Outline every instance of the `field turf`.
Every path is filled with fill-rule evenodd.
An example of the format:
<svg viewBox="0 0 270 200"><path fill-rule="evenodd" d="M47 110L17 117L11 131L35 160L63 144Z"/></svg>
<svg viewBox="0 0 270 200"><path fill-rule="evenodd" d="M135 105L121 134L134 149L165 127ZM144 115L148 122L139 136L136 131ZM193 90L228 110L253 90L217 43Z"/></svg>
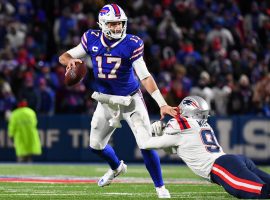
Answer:
<svg viewBox="0 0 270 200"><path fill-rule="evenodd" d="M101 200L106 199L110 200L137 199L141 200L145 199L149 200L153 199L157 199L153 185L144 165L134 165L128 164L128 170L127 174L117 178L114 183L107 187L101 188L97 186L96 182L108 169L106 165L98 164L47 164L0 164L0 199L43 200L52 200L56 199L63 200ZM220 187L214 184L211 184L195 175L184 165L162 165L163 174L166 186L171 192L172 199L195 199L199 200L214 199L234 199L229 195ZM260 167L267 172L270 173L270 167Z"/></svg>

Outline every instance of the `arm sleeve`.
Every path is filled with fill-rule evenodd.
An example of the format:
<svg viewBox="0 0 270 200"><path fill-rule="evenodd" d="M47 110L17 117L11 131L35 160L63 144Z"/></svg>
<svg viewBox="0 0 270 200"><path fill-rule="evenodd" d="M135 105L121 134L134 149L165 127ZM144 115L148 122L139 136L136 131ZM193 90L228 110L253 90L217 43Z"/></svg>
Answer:
<svg viewBox="0 0 270 200"><path fill-rule="evenodd" d="M140 80L142 80L146 78L151 75L148 70L147 68L144 60L143 57L138 58L140 59L135 60L132 64L133 68L134 68L136 73Z"/></svg>
<svg viewBox="0 0 270 200"><path fill-rule="evenodd" d="M150 137L143 145L144 148L147 149L152 149L167 148L177 146L177 144L180 139L180 135L168 135L164 134L164 135L156 137Z"/></svg>
<svg viewBox="0 0 270 200"><path fill-rule="evenodd" d="M73 48L67 51L67 53L73 57L74 58L81 58L86 56L87 54L87 53L83 47L81 43L80 44Z"/></svg>

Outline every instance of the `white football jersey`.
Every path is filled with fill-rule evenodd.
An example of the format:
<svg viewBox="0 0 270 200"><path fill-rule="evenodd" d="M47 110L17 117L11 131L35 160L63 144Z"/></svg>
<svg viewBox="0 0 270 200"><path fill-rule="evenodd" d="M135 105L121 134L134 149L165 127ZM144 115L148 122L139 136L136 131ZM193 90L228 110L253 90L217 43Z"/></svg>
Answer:
<svg viewBox="0 0 270 200"><path fill-rule="evenodd" d="M180 158L190 167L193 172L205 178L210 178L210 172L215 161L220 156L225 154L222 149L220 145L219 145L212 129L208 123L201 123L194 119L190 118L186 118L178 116L176 119L171 119L168 123L164 131L164 134L174 134L178 130L179 139L177 147L177 153Z"/></svg>
<svg viewBox="0 0 270 200"><path fill-rule="evenodd" d="M194 119L190 118L186 118L179 116L170 120L163 131L164 135L157 137L153 137L146 142L145 145L146 148L167 148L172 147L177 149L177 153L180 158L184 161L193 172L200 176L205 178L210 179L210 172L215 161L219 157L225 154L221 147L218 143L213 131L209 124L207 122L203 123Z"/></svg>

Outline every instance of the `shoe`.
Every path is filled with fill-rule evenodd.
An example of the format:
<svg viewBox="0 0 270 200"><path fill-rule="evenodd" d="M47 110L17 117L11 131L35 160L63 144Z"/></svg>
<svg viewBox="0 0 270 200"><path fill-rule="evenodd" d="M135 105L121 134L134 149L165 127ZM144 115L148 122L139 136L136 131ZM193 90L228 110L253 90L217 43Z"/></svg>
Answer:
<svg viewBox="0 0 270 200"><path fill-rule="evenodd" d="M166 186L161 186L163 187L156 187L156 191L158 196L158 198L171 198L171 196L169 192L165 187Z"/></svg>
<svg viewBox="0 0 270 200"><path fill-rule="evenodd" d="M103 175L104 176L100 178L98 182L98 186L103 187L109 185L110 185L110 184L114 178L115 178L121 174L125 174L127 171L127 166L121 159L119 167L115 170L110 169Z"/></svg>

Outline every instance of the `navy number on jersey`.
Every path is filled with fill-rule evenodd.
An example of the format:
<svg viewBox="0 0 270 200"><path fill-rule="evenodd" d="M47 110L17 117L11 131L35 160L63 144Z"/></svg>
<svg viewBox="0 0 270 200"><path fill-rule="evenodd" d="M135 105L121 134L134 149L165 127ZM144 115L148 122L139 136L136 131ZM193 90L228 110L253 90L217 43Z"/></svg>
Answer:
<svg viewBox="0 0 270 200"><path fill-rule="evenodd" d="M98 64L98 78L105 78L112 79L117 78L116 72L119 68L121 64L121 58L117 57L106 57L98 56L97 55L96 60ZM104 59L105 64L113 64L113 65L112 69L111 69L109 74L107 74L103 73L103 59L101 58L105 58Z"/></svg>
<svg viewBox="0 0 270 200"><path fill-rule="evenodd" d="M220 152L220 148L216 141L215 135L214 135L212 131L208 129L203 129L205 130L201 130L201 133L200 131L202 141L205 146L206 150L212 153L215 153Z"/></svg>

